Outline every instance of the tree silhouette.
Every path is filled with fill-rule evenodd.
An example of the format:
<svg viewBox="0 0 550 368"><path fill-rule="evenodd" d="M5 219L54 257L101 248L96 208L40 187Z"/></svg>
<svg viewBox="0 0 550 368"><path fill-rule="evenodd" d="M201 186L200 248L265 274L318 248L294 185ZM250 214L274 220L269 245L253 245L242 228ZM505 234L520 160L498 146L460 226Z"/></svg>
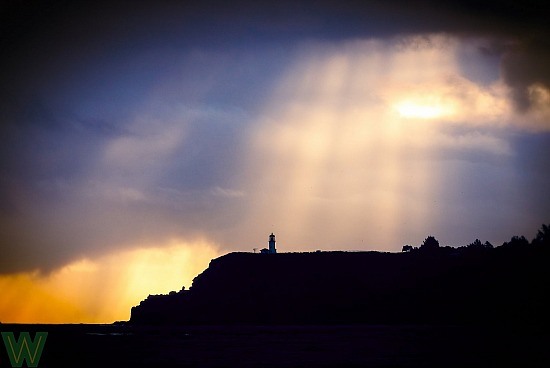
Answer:
<svg viewBox="0 0 550 368"><path fill-rule="evenodd" d="M430 235L424 241L420 247L420 250L425 251L434 251L438 249L439 247L439 242L435 237Z"/></svg>
<svg viewBox="0 0 550 368"><path fill-rule="evenodd" d="M475 241L467 245L467 248L470 250L478 250L493 249L493 245L489 242L487 241L484 243L483 243L478 239L475 240Z"/></svg>
<svg viewBox="0 0 550 368"><path fill-rule="evenodd" d="M529 246L529 241L524 237L526 236L513 236L509 242L502 243L502 247L507 248L525 247Z"/></svg>
<svg viewBox="0 0 550 368"><path fill-rule="evenodd" d="M539 229L535 238L532 243L538 245L550 246L550 225L547 225L543 224L541 228L542 229Z"/></svg>
<svg viewBox="0 0 550 368"><path fill-rule="evenodd" d="M468 248L481 249L483 246L480 240L478 239L475 240L475 241L467 246Z"/></svg>
<svg viewBox="0 0 550 368"><path fill-rule="evenodd" d="M413 249L414 248L410 245L404 245L402 248L402 252L411 252Z"/></svg>

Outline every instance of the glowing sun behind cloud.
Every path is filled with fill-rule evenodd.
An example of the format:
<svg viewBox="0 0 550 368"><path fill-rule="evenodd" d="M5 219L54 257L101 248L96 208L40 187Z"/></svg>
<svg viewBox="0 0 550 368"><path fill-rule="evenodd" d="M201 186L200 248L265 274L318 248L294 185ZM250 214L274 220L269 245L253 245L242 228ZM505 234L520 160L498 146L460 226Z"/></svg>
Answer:
<svg viewBox="0 0 550 368"><path fill-rule="evenodd" d="M411 99L397 103L395 107L398 112L402 117L407 118L414 118L429 119L442 118L451 115L453 111L451 107L443 105L437 102L431 103L428 101L425 102L421 100L420 101Z"/></svg>
<svg viewBox="0 0 550 368"><path fill-rule="evenodd" d="M306 47L296 63L280 81L250 137L250 157L254 158L247 167L249 175L245 180L246 191L254 196L254 204L244 228L273 228L285 236L287 242L305 249L373 249L396 250L406 242L419 243L448 209L439 205L439 199L448 192L460 192L459 182L448 183L446 177L464 166L461 162L442 159L446 152L481 152L498 157L506 157L511 154L509 145L496 129L514 122L510 118L512 107L503 83L498 80L486 85L477 84L464 76L456 55L463 41L443 35L430 35L405 39L356 41L335 45L317 45Z"/></svg>

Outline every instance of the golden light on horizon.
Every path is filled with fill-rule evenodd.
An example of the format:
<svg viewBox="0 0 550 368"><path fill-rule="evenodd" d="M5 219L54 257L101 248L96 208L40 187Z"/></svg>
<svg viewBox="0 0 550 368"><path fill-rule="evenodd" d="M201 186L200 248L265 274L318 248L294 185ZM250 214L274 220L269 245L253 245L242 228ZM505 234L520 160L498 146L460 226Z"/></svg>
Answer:
<svg viewBox="0 0 550 368"><path fill-rule="evenodd" d="M205 241L189 243L175 240L163 247L146 247L114 253L93 260L83 259L72 263L54 271L48 275L41 275L36 272L0 276L0 288L3 294L0 303L0 321L7 323L111 323L117 320L129 320L131 307L138 304L150 294L166 294L171 291L179 291L182 286L189 287L193 278L205 269L211 259L220 255L216 246Z"/></svg>

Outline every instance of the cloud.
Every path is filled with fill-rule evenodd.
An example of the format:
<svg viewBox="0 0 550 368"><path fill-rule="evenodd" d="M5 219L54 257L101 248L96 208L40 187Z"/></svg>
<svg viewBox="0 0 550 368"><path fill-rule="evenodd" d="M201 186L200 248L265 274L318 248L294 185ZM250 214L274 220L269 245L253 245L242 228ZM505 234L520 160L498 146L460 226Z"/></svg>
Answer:
<svg viewBox="0 0 550 368"><path fill-rule="evenodd" d="M140 2L138 7L134 3L120 2L115 5L105 1L86 2L77 6L47 2L36 4L18 2L5 7L2 13L1 41L11 57L2 60L5 66L1 71L5 85L32 85L35 91L45 86L59 86L58 76L66 77L83 66L99 66L103 73L87 72L103 83L130 70L141 72L142 79L132 80L134 88L116 97L133 96L144 84L161 76L167 65L178 58L176 53L166 51L207 48L215 49L260 47L270 43L276 47L310 39L339 42L345 40L361 38L386 38L401 35L443 33L469 38L483 37L491 41L491 45L482 46L486 53L503 55L502 70L503 78L512 90L518 108L523 111L531 107L527 90L531 85L540 84L548 88L550 79L547 69L549 58L547 16L549 7L539 0L474 2L424 0L384 2L379 0L361 1L345 1L325 0L316 2L315 6L291 1L235 1L230 5L222 1L189 4L185 2ZM126 58L129 53L136 59L136 54L147 55L153 59L158 69L143 69L143 63L134 63ZM116 70L109 70L109 64L120 62Z"/></svg>
<svg viewBox="0 0 550 368"><path fill-rule="evenodd" d="M243 192L232 188L231 173L238 151L231 152L238 139L233 122L245 116L238 109L173 107L163 106L164 110L154 109L147 105L134 120L117 122L123 133L105 136L71 129L58 131L42 127L29 129L17 127L18 132L32 134L23 138L21 147L9 142L11 160L6 160L1 186L1 193L6 199L0 212L2 235L0 239L3 255L0 265L0 272L8 272L38 269L48 272L81 256L97 257L120 247L134 247L146 241L164 241L174 236L184 237L190 241L205 232L230 212L238 212L234 202L242 196ZM32 146L37 141L44 146L43 155L41 147ZM218 215L210 215L215 208ZM41 134L34 134L33 129L37 129Z"/></svg>
<svg viewBox="0 0 550 368"><path fill-rule="evenodd" d="M546 67L550 61L550 56L548 36L548 32L541 31L529 35L525 35L507 47L503 55L502 68L503 79L512 90L514 99L519 110L522 111L539 110L541 106L536 103L531 92L533 88L543 88L547 90L550 88L550 73Z"/></svg>

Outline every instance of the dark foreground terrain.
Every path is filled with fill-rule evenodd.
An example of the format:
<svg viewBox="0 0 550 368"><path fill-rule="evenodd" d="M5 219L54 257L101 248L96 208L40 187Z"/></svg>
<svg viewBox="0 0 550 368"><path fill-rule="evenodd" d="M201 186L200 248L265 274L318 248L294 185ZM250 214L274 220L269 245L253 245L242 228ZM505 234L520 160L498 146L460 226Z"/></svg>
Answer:
<svg viewBox="0 0 550 368"><path fill-rule="evenodd" d="M36 331L48 331L48 336L38 367L133 367L137 366L150 367L178 366L185 367L496 367L501 365L523 367L550 367L548 333L541 328L449 326L220 326L193 326L187 327L147 326L79 325L5 325L0 325L0 331L29 331L33 338ZM0 356L0 367L11 367L6 352L3 347Z"/></svg>
<svg viewBox="0 0 550 368"><path fill-rule="evenodd" d="M550 306L548 297L550 246L537 244L519 244L486 249L472 249L436 248L432 250L406 253L355 252L288 253L274 254L231 253L212 260L208 268L194 279L191 289L164 295L150 296L132 309L130 323L137 325L395 325L501 325L502 321L520 326L548 323Z"/></svg>

